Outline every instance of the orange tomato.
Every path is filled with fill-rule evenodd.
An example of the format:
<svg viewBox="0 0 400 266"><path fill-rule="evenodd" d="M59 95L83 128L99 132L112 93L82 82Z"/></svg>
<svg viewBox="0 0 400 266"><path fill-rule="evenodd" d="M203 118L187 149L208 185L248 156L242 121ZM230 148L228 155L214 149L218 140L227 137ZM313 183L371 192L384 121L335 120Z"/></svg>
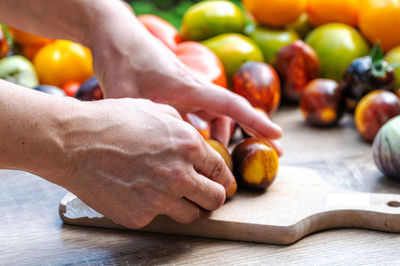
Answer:
<svg viewBox="0 0 400 266"><path fill-rule="evenodd" d="M79 82L71 81L66 83L62 86L62 90L66 93L67 96L74 97L81 86L81 83Z"/></svg>
<svg viewBox="0 0 400 266"><path fill-rule="evenodd" d="M357 26L358 18L359 13L362 0L335 0L331 1L323 0L308 0L307 12L308 18L312 25L317 26L328 23L336 22L341 23L347 24L353 26Z"/></svg>
<svg viewBox="0 0 400 266"><path fill-rule="evenodd" d="M243 0L242 2L244 7L254 18L258 23L273 26L284 26L291 23L295 22L301 14L306 10L307 0Z"/></svg>
<svg viewBox="0 0 400 266"><path fill-rule="evenodd" d="M54 40L43 37L28 33L9 26L7 26L8 29L15 42L21 45L25 46L42 46L52 42Z"/></svg>
<svg viewBox="0 0 400 266"><path fill-rule="evenodd" d="M44 45L28 45L26 46L22 46L22 54L27 58L32 61L32 60L35 55Z"/></svg>
<svg viewBox="0 0 400 266"><path fill-rule="evenodd" d="M364 0L362 3L362 7L360 11L359 21L358 25L361 31L368 40L373 43L380 42L382 47L385 52L398 45L400 45L400 0Z"/></svg>
<svg viewBox="0 0 400 266"><path fill-rule="evenodd" d="M72 80L82 83L93 75L92 56L90 50L74 42L63 40L59 40L46 45L37 52L33 60L34 65L40 80L41 84L52 85L60 87L64 85L67 82Z"/></svg>

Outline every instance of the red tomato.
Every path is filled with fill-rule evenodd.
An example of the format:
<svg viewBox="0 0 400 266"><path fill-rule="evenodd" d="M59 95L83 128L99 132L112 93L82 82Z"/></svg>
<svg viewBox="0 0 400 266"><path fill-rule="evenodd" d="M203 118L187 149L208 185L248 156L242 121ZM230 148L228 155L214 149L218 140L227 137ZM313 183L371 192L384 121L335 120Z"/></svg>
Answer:
<svg viewBox="0 0 400 266"><path fill-rule="evenodd" d="M138 20L143 24L150 33L160 40L169 48L174 51L178 43L182 42L182 38L181 36L175 27L166 21L154 15L141 15L137 16Z"/></svg>
<svg viewBox="0 0 400 266"><path fill-rule="evenodd" d="M71 81L66 83L62 86L62 90L66 93L67 96L74 97L81 86L81 82Z"/></svg>
<svg viewBox="0 0 400 266"><path fill-rule="evenodd" d="M175 53L180 60L182 62L197 75L207 79L213 83L222 87L227 87L227 82L225 72L222 63L219 59L210 49L203 45L199 43L193 42L184 42L179 44L176 48Z"/></svg>

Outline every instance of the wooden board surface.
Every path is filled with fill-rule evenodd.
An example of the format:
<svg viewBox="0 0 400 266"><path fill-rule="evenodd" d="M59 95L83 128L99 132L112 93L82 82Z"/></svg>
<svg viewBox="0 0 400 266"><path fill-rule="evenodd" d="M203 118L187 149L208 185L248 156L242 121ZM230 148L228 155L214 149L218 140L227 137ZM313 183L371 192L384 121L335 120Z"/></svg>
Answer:
<svg viewBox="0 0 400 266"><path fill-rule="evenodd" d="M167 233L185 235L276 244L290 244L309 234L320 230L343 227L357 227L392 232L400 232L400 195L356 192L333 187L326 182L314 171L304 168L282 166L275 181L265 193L254 193L241 191L219 209L213 212L203 212L200 219L190 225L182 225L173 221L167 217L158 217L148 226L141 231ZM122 228L110 220L97 214L73 195L69 194L60 203L60 215L65 222L70 224L111 228Z"/></svg>
<svg viewBox="0 0 400 266"><path fill-rule="evenodd" d="M16 171L0 171L0 265L164 265L344 265L400 265L399 251L400 234L360 229L337 229L324 231L304 238L292 245L284 246L180 236L86 227L63 224L58 213L59 202L65 194L65 190L28 173ZM360 192L386 193L399 194L400 184L382 176L373 163L370 145L362 141L355 130L352 118L347 115L337 127L326 129L313 128L306 125L298 108L284 107L273 118L283 127L285 134L281 142L285 152L280 164L311 168L319 173L321 177L331 185Z"/></svg>

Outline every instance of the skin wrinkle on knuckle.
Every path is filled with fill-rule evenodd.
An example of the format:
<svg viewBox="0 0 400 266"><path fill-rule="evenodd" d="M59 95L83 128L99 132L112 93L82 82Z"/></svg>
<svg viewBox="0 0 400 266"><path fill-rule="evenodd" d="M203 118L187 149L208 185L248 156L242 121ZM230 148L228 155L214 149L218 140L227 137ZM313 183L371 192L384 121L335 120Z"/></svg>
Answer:
<svg viewBox="0 0 400 266"><path fill-rule="evenodd" d="M225 166L225 162L223 161L222 157L216 154L214 155L216 156L210 157L211 161L209 161L209 164L212 165L210 175L211 179L217 182L221 182L223 178L223 170Z"/></svg>

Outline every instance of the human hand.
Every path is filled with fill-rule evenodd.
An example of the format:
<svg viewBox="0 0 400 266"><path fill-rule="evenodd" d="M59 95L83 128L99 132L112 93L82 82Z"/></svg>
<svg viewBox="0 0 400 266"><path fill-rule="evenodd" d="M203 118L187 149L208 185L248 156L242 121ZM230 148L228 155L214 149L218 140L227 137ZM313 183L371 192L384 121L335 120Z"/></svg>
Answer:
<svg viewBox="0 0 400 266"><path fill-rule="evenodd" d="M181 223L190 223L199 216L199 207L212 211L223 204L226 192L234 182L234 178L221 157L208 145L191 125L183 121L175 109L167 105L157 104L147 100L131 99L114 100L110 99L89 103L79 102L79 107L72 110L79 110L79 114L64 127L63 142L64 151L56 161L62 160L64 171L53 171L60 176L53 177L60 184L75 194L92 208L119 224L132 228L139 228L148 224L158 214L166 215Z"/></svg>
<svg viewBox="0 0 400 266"><path fill-rule="evenodd" d="M267 117L253 109L247 100L221 87L215 85L194 75L178 60L174 54L159 41L149 34L145 28L132 15L122 24L108 24L92 34L90 38L95 45L91 47L94 57L95 72L104 90L105 97L112 98L131 97L151 99L156 102L167 104L174 106L184 118L187 113L191 112L210 122L212 126L212 136L226 145L230 137L230 120L226 117L230 117L240 124L250 135L264 139L271 143L280 155L282 151L277 142L273 141L282 135L282 130Z"/></svg>

